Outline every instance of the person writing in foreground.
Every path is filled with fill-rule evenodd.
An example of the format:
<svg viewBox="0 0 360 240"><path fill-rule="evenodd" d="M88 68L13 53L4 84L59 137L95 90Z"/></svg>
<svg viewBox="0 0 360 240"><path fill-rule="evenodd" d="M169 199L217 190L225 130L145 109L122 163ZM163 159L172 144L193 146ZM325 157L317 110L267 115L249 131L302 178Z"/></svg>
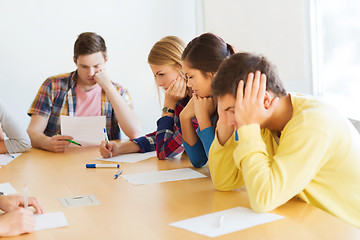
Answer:
<svg viewBox="0 0 360 240"><path fill-rule="evenodd" d="M223 62L212 83L213 96L217 96L219 119L214 140L209 153L209 167L213 183L217 190L229 191L245 185L249 196L251 207L258 212L270 211L285 203L295 196L355 226L360 228L360 189L358 185L360 178L360 138L359 134L349 121L331 107L309 96L287 93L277 73L275 66L263 56L247 53L239 53L230 57ZM235 128L239 139L236 141L234 128Z"/></svg>
<svg viewBox="0 0 360 240"><path fill-rule="evenodd" d="M132 102L128 91L117 84L112 82L104 66L108 60L106 47L104 39L95 33L90 32L86 32L79 35L74 45L74 55L73 60L77 67L76 71L70 73L54 76L47 79L40 88L34 101L28 112L31 119L29 126L27 130L33 147L44 149L55 152L63 152L69 144L67 139L71 140L72 136L60 136L60 115L75 116L106 116L106 130L109 135L110 140L121 138L120 133L120 127L130 139L137 138L140 134L140 120L132 109Z"/></svg>
<svg viewBox="0 0 360 240"><path fill-rule="evenodd" d="M0 195L0 209L6 213L0 214L0 236L15 236L20 234L33 232L35 227L35 219L33 215L33 212L28 209L24 209L24 196L16 195L18 196L8 196ZM36 198L30 197L28 200L28 205L34 207L36 213L41 214L44 212Z"/></svg>

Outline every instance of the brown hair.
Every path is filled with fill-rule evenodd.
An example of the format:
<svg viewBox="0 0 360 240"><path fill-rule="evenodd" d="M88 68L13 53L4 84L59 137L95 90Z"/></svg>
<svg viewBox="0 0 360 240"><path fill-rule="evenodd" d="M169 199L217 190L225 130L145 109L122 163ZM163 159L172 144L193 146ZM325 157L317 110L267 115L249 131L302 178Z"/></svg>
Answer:
<svg viewBox="0 0 360 240"><path fill-rule="evenodd" d="M213 96L220 97L229 94L236 97L237 88L240 80L243 80L245 84L249 73L259 71L267 76L266 89L274 93L278 96L284 96L287 94L282 82L278 75L277 69L275 65L270 62L267 58L261 55L253 54L244 52L242 53L238 53L233 55L224 61L221 65L211 84L212 92Z"/></svg>
<svg viewBox="0 0 360 240"><path fill-rule="evenodd" d="M107 55L106 52L106 47L104 39L99 35L93 32L84 32L79 35L74 45L74 57L76 61L79 55L86 55L96 53L101 51L105 59Z"/></svg>
<svg viewBox="0 0 360 240"><path fill-rule="evenodd" d="M182 56L182 60L187 62L191 67L200 70L203 74L208 73L216 73L220 65L225 58L235 53L232 45L228 44L221 38L211 33L205 33L193 39L186 47L184 51Z"/></svg>

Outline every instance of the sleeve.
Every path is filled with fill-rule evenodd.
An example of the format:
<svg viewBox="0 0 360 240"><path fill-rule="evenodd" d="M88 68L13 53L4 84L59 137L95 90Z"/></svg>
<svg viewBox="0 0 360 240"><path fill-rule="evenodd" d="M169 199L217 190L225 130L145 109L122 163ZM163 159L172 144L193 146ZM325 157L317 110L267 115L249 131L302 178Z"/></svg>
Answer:
<svg viewBox="0 0 360 240"><path fill-rule="evenodd" d="M234 189L239 188L244 185L243 177L240 170L236 165L234 160L233 153L237 145L236 138L236 134L233 134L224 145L220 145L217 135L217 131L216 131L214 140L210 148L209 155L209 168L211 176L212 181L214 185L217 190L226 191L230 191Z"/></svg>
<svg viewBox="0 0 360 240"><path fill-rule="evenodd" d="M275 155L269 156L266 145L261 135L260 125L256 124L243 126L238 129L239 141L234 152L235 163L242 172L246 187L250 200L251 207L256 211L261 212L270 211L283 204L300 192L307 186L317 173L321 167L328 159L326 152L330 145L330 141L326 134L317 129L299 126L295 129L289 130L282 136L277 150Z"/></svg>
<svg viewBox="0 0 360 240"><path fill-rule="evenodd" d="M39 115L44 117L48 117L51 113L51 111L53 103L53 98L52 83L51 79L47 79L41 86L27 114L30 116L35 115Z"/></svg>
<svg viewBox="0 0 360 240"><path fill-rule="evenodd" d="M184 147L187 154L193 166L197 168L204 166L207 163L208 159L208 152L212 142L214 138L214 132L213 127L209 127L197 133L199 137L196 143L192 146L188 145L187 143L183 141Z"/></svg>
<svg viewBox="0 0 360 240"><path fill-rule="evenodd" d="M29 138L25 130L20 127L14 120L10 113L6 108L4 103L0 100L0 121L3 132L5 133L8 139L5 139L4 142L6 148L9 153L24 152L29 150L31 146Z"/></svg>
<svg viewBox="0 0 360 240"><path fill-rule="evenodd" d="M156 149L156 144L155 140L156 132L154 132L149 134L148 134L144 136L131 140L132 141L137 144L140 148L140 152L143 153L153 151L157 150Z"/></svg>
<svg viewBox="0 0 360 240"><path fill-rule="evenodd" d="M169 116L165 116L160 118L157 122L157 126L158 126L156 135L155 140L156 138L156 146L157 154L158 158L162 160L166 158L172 158L184 151L183 143L182 138L181 129L174 124L174 118Z"/></svg>
<svg viewBox="0 0 360 240"><path fill-rule="evenodd" d="M120 88L119 91L121 96L127 105L128 104L133 110L133 102L131 97L130 94L126 88L121 88L123 87L117 86Z"/></svg>

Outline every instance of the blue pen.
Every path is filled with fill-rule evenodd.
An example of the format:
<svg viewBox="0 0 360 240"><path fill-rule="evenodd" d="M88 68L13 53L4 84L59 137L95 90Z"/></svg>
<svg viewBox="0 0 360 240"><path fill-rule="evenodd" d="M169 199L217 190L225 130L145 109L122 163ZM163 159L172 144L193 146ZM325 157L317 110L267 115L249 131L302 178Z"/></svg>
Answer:
<svg viewBox="0 0 360 240"><path fill-rule="evenodd" d="M86 164L86 168L120 168L120 164Z"/></svg>
<svg viewBox="0 0 360 240"><path fill-rule="evenodd" d="M108 146L109 142L109 141L107 133L106 128L104 128L105 140L107 143ZM112 158L112 153L110 150L110 158Z"/></svg>
<svg viewBox="0 0 360 240"><path fill-rule="evenodd" d="M114 179L117 179L118 177L122 172L122 170L120 170L114 175Z"/></svg>

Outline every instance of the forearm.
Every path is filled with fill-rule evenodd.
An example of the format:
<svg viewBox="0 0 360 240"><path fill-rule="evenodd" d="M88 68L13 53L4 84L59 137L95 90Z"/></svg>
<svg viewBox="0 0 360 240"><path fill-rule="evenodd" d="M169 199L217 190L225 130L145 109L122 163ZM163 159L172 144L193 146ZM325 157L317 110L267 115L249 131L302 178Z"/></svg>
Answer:
<svg viewBox="0 0 360 240"><path fill-rule="evenodd" d="M170 109L175 110L176 106L176 103L178 103L174 100L168 98L170 97L165 96L164 104L163 107L168 107ZM166 112L162 112L162 117L167 116L174 117L175 114L174 113Z"/></svg>
<svg viewBox="0 0 360 240"><path fill-rule="evenodd" d="M127 141L125 142L121 142L119 145L118 152L114 154L117 155L131 153L136 153L140 151L140 147L135 143L131 141Z"/></svg>
<svg viewBox="0 0 360 240"><path fill-rule="evenodd" d="M0 142L0 154L8 153L7 149L3 140L1 141Z"/></svg>
<svg viewBox="0 0 360 240"><path fill-rule="evenodd" d="M114 86L112 85L104 89L109 100L115 113L116 117L121 129L130 139L136 138L136 137L140 136L141 130L141 124L140 120L133 110L128 106L123 99L116 90Z"/></svg>
<svg viewBox="0 0 360 240"><path fill-rule="evenodd" d="M237 144L234 139L234 136L231 136L225 144L220 144L218 137L219 133L218 128L215 133L215 138L210 148L209 153L209 168L212 180L214 185L217 190L226 191L230 191L234 189L238 188L244 185L243 177L241 172L239 168L235 164L234 158L233 156L234 150Z"/></svg>
<svg viewBox="0 0 360 240"><path fill-rule="evenodd" d="M196 118L198 122L200 130L201 131L209 127L212 127L211 120L210 121L210 116L205 114L203 115L200 114L196 116Z"/></svg>
<svg viewBox="0 0 360 240"><path fill-rule="evenodd" d="M47 150L51 151L49 145L51 138L40 132L38 132L28 128L28 130L27 131L31 141L31 144L33 147Z"/></svg>
<svg viewBox="0 0 360 240"><path fill-rule="evenodd" d="M197 142L198 138L198 137L192 123L192 119L188 117L185 117L180 114L180 120L182 135L184 143L185 142L190 146L192 146Z"/></svg>

